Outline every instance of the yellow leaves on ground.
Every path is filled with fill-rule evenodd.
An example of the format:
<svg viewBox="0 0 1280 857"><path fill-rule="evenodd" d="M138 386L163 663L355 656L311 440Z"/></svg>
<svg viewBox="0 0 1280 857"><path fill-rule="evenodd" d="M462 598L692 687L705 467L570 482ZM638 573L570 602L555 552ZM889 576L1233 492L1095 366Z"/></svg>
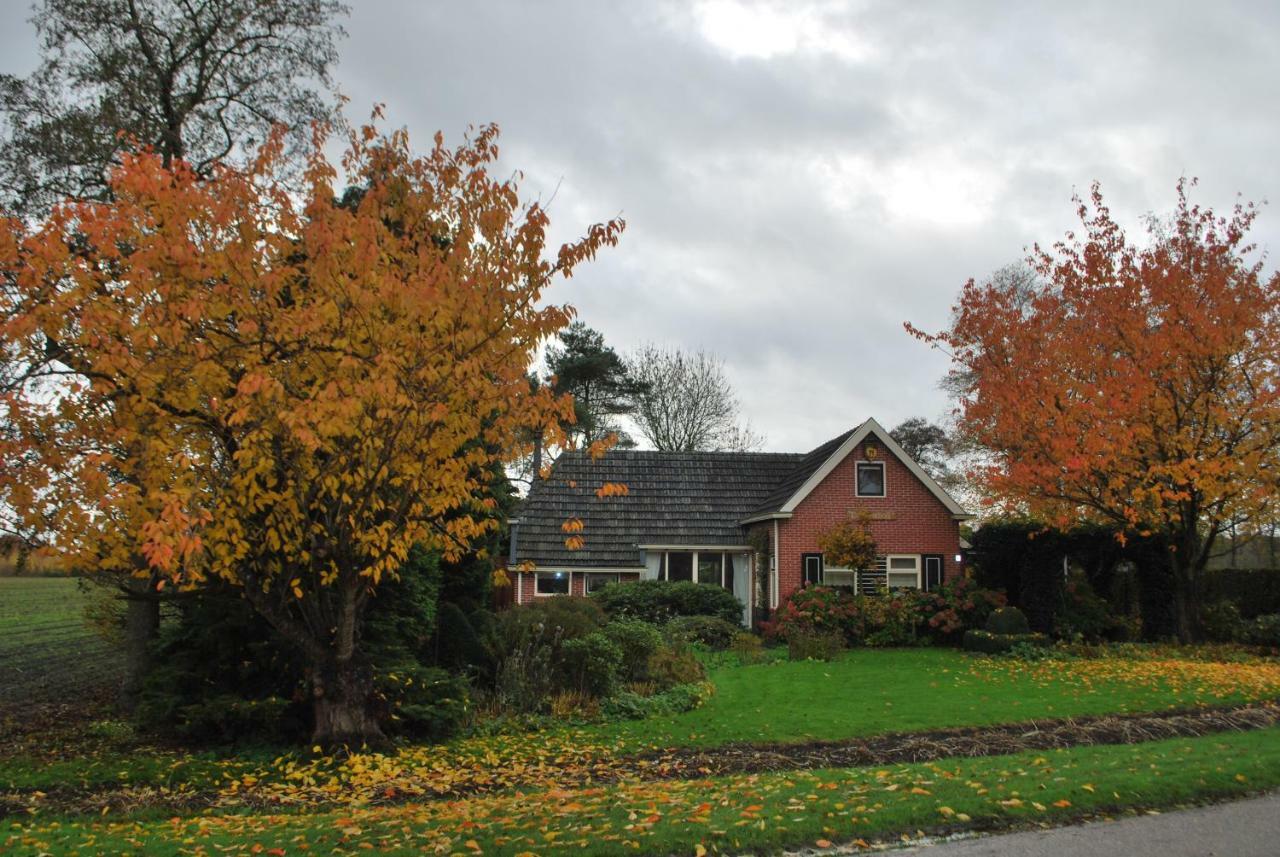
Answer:
<svg viewBox="0 0 1280 857"><path fill-rule="evenodd" d="M1149 656L1084 658L1066 658L1032 662L1009 659L983 659L975 663L971 673L990 681L1027 680L1042 686L1073 685L1082 693L1105 692L1108 686L1127 685L1171 692L1203 704L1213 704L1230 699L1270 699L1280 697L1280 662L1271 659L1243 658L1232 661L1199 660L1183 656L1176 650L1165 651L1155 648Z"/></svg>

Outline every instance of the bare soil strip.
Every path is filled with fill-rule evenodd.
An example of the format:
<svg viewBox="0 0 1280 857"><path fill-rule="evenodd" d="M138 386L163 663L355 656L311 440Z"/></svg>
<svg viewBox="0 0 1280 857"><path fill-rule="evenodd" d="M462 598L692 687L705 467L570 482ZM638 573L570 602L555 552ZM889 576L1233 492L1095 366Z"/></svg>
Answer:
<svg viewBox="0 0 1280 857"><path fill-rule="evenodd" d="M731 744L708 749L675 749L608 760L587 770L569 770L555 784L558 789L569 789L629 780L698 779L714 776L835 768L870 767L1099 745L1138 744L1151 741L1267 728L1280 724L1280 701L1249 705L1212 707L1155 713L1044 720L1003 725L880 735L868 739L782 744ZM162 808L175 812L193 812L217 807L230 808L225 796L216 791L136 786L96 790L73 787L43 791L24 790L0 793L0 817L26 815L32 810L70 814L121 812ZM362 796L367 804L386 804L460 798L495 790L471 781L446 792L423 795ZM234 806L281 811L282 806L248 790L238 794ZM527 784L505 782L502 789L544 786L543 782L532 781ZM312 806L342 806L340 802Z"/></svg>

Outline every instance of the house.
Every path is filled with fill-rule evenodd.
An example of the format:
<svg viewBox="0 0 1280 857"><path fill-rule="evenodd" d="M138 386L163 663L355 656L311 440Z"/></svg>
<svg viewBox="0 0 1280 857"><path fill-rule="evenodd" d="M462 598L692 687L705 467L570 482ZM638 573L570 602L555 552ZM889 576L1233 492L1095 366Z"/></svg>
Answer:
<svg viewBox="0 0 1280 857"><path fill-rule="evenodd" d="M871 418L862 424L806 453L781 453L614 451L595 461L583 452L566 453L556 462L548 478L536 482L512 523L509 565L514 570L515 601L521 604L554 595L584 595L612 582L642 579L692 580L729 589L745 604L744 625L767 617L787 596L807 583L847 586L865 592L899 588L932 589L962 572L959 523L971 517ZM880 555L873 569L838 568L826 563L816 541L822 533L853 516L867 520ZM626 493L597 495L607 484L626 485Z"/></svg>

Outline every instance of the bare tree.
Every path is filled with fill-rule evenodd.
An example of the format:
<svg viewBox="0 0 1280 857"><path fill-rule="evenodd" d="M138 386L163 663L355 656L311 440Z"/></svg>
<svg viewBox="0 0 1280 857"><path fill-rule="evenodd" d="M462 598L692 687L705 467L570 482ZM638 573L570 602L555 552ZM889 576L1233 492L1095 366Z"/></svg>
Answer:
<svg viewBox="0 0 1280 857"><path fill-rule="evenodd" d="M329 86L329 69L337 60L336 39L343 31L332 21L347 8L334 0L46 0L36 5L32 19L40 38L42 63L29 78L0 75L0 110L5 116L4 146L0 148L0 202L10 211L37 216L62 199L103 198L108 192L107 173L130 140L154 148L166 161L181 158L202 174L218 161L263 141L273 123L289 125L297 142L309 135L309 122L329 112L320 88Z"/></svg>
<svg viewBox="0 0 1280 857"><path fill-rule="evenodd" d="M752 430L748 422L739 422L739 403L724 372L723 360L703 350L690 353L648 344L627 355L628 374L648 388L636 398L636 409L633 415L643 436L658 450L671 451L725 450L746 451L759 449L766 439Z"/></svg>

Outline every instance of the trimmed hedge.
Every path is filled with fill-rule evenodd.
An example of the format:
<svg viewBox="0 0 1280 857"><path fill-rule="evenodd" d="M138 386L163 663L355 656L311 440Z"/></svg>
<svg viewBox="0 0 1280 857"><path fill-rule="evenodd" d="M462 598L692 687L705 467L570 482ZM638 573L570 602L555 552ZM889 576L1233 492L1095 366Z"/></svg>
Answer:
<svg viewBox="0 0 1280 857"><path fill-rule="evenodd" d="M662 625L679 616L709 616L719 618L738 626L741 622L743 605L734 595L721 587L685 581L677 582L644 580L609 585L591 594L590 599L612 618L625 617Z"/></svg>
<svg viewBox="0 0 1280 857"><path fill-rule="evenodd" d="M1017 644L1027 644L1044 647L1050 645L1050 639L1047 635L1040 633L1012 634L1001 634L983 630L972 629L964 633L963 646L965 650L989 654L1002 654L1008 652Z"/></svg>
<svg viewBox="0 0 1280 857"><path fill-rule="evenodd" d="M985 622L985 630L998 635L1023 635L1031 633L1026 616L1022 611L1015 607L1002 607L992 612Z"/></svg>
<svg viewBox="0 0 1280 857"><path fill-rule="evenodd" d="M1235 605L1244 619L1251 619L1262 615L1280 613L1280 569L1209 569L1202 576L1202 601L1206 604L1213 604L1220 601L1226 601Z"/></svg>

